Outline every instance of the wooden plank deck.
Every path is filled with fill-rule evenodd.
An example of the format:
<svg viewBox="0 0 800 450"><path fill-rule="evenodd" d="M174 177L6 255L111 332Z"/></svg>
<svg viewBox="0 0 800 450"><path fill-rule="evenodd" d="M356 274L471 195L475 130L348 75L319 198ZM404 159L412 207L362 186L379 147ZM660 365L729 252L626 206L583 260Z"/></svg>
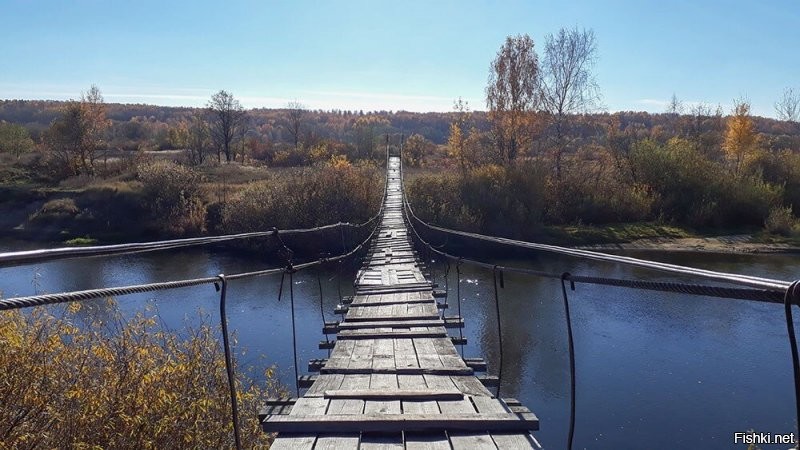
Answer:
<svg viewBox="0 0 800 450"><path fill-rule="evenodd" d="M269 400L259 415L264 431L279 432L272 449L502 449L539 448L529 432L539 429L536 416L514 399L497 399L473 372L485 369L485 363L478 358L462 359L447 332L448 327L463 326L461 319L444 317L434 295L433 285L424 275L404 221L399 157L390 157L384 210L379 229L356 279L355 294L346 306L342 305L336 310L344 313L344 320L325 324L325 329L338 335L329 358L310 361L309 370L319 371L319 375L302 377L306 384L313 382L301 398Z"/></svg>

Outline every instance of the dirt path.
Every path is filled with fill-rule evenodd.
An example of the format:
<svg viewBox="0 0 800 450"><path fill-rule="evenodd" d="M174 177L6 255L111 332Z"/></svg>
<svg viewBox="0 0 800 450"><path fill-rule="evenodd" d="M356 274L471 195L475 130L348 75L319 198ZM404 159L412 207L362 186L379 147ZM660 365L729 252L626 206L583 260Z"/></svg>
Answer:
<svg viewBox="0 0 800 450"><path fill-rule="evenodd" d="M752 235L733 235L726 236L695 238L651 238L637 240L629 243L613 244L602 244L586 246L581 246L580 248L592 250L610 250L614 249L629 250L654 250L677 251L697 251L719 253L800 253L800 248L787 244L776 244L751 242Z"/></svg>

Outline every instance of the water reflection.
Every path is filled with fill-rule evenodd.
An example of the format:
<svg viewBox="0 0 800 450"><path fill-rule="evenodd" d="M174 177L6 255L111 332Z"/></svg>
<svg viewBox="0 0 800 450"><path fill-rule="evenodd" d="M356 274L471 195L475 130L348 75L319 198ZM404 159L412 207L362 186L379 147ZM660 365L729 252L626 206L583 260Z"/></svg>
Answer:
<svg viewBox="0 0 800 450"><path fill-rule="evenodd" d="M578 284L569 294L575 336L578 396L576 447L601 448L731 448L733 432L750 429L773 432L790 432L794 426L790 361L781 306L751 302ZM502 315L504 351L502 396L518 398L540 416L542 429L537 435L548 448L562 448L567 430L569 387L565 321L559 281L505 272L503 288L499 289ZM0 270L0 288L5 296L34 294L33 273L41 273L37 280L39 292L55 292L241 272L267 267L263 261L200 249L66 261ZM280 275L232 282L229 288L229 325L238 334L239 364L260 373L267 364L276 364L281 382L293 387L294 380L289 298L277 299ZM463 265L461 293L467 343L465 355L486 358L491 373L498 373L499 355L492 271ZM120 297L115 307L125 316L151 305L156 307L165 325L177 331L201 321L218 324L218 294L210 285ZM710 269L787 279L798 277L800 264L792 255L728 255L637 252L631 255ZM295 274L294 283L300 373L304 373L308 359L325 357L327 352L316 347L323 336L316 271L308 270ZM627 278L647 278L665 281L697 281L615 264L579 261L549 255L526 261L497 261L501 264L522 265L549 272ZM324 313L329 321L338 302L337 287L351 294L355 268L348 264L338 280L335 266L321 271ZM455 270L450 271L449 315L456 315ZM114 313L100 302L86 311L87 319Z"/></svg>

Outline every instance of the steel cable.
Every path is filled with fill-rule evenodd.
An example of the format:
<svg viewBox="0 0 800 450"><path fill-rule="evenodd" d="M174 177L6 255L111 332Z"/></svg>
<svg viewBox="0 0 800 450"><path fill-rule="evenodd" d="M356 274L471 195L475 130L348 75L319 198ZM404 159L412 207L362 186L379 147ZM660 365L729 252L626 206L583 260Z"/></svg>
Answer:
<svg viewBox="0 0 800 450"><path fill-rule="evenodd" d="M224 355L231 403L231 410L234 433L235 445L237 450L241 450L242 446L241 441L241 436L238 415L238 404L235 386L235 376L230 347L227 321L226 308L227 281L225 275L221 274L218 276L221 286L218 286L220 291L220 319L223 338Z"/></svg>
<svg viewBox="0 0 800 450"><path fill-rule="evenodd" d="M692 276L771 290L783 293L789 287L790 282L768 278L720 272L646 260L597 252L515 240L449 229L428 224L415 215L408 200L404 196L404 208L409 216L427 229L483 241L523 248L552 252L569 256L601 261L612 262L666 272Z"/></svg>
<svg viewBox="0 0 800 450"><path fill-rule="evenodd" d="M566 272L561 275L561 284L568 340L568 350L570 377L570 418L569 425L567 449L571 450L573 446L575 424L576 398L576 386L575 363L573 334L566 283L572 277ZM574 284L570 286L574 291Z"/></svg>
<svg viewBox="0 0 800 450"><path fill-rule="evenodd" d="M218 277L201 278L126 286L59 293L0 299L0 311L68 302L73 301L78 301L116 296L181 288L213 283L218 281ZM334 261L343 260L353 255L362 249L366 243L370 241L377 229L377 225L368 237L357 246L347 253L323 260L315 260L293 266L296 271L322 264L325 261ZM225 276L228 281L279 274L286 269L283 268L273 268L235 274Z"/></svg>

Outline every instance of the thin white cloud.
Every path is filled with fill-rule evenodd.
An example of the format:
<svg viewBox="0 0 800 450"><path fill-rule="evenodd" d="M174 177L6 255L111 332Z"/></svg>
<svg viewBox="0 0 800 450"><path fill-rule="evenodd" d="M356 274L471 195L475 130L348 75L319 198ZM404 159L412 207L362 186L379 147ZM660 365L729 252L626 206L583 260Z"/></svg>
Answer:
<svg viewBox="0 0 800 450"><path fill-rule="evenodd" d="M233 89L234 94L246 108L284 108L290 102L296 100L311 109L329 110L334 109L376 111L381 110L426 112L430 111L443 112L452 111L454 98L442 96L388 93L361 91L336 91L304 90L296 92L297 96L287 92L276 95L266 95L256 92L238 93ZM216 89L147 86L140 87L115 85L100 85L101 90L107 101L117 103L147 103L164 106L203 107ZM79 98L83 89L73 89L73 86L43 86L1 84L4 98L15 99L66 100ZM464 98L475 109L482 105L481 99Z"/></svg>
<svg viewBox="0 0 800 450"><path fill-rule="evenodd" d="M671 103L667 100L662 100L645 98L643 99L636 100L636 103L647 106L660 107L665 108Z"/></svg>

